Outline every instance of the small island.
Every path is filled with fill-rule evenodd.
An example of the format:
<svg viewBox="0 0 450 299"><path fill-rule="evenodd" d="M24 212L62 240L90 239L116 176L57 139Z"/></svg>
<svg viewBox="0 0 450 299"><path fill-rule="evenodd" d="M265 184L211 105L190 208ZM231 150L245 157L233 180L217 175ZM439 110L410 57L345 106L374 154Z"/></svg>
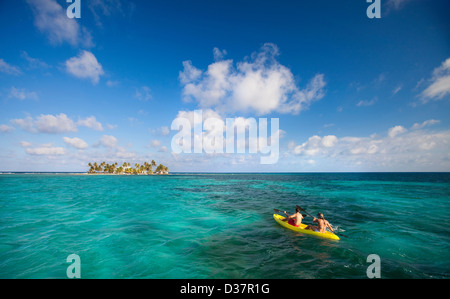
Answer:
<svg viewBox="0 0 450 299"><path fill-rule="evenodd" d="M149 163L145 162L142 164L135 163L133 168L129 162L124 162L120 167L117 162L110 164L104 162L100 163L100 164L96 162L92 163L88 163L89 169L86 174L105 174L128 175L162 175L169 174L169 168L161 164L160 163L156 168L157 163L153 160ZM156 167L154 172L153 167Z"/></svg>

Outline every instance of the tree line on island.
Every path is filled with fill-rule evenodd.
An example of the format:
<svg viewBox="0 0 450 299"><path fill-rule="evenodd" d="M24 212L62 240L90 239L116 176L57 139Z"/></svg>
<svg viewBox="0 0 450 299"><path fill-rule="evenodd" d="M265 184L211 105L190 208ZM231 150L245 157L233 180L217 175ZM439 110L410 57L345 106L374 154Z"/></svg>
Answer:
<svg viewBox="0 0 450 299"><path fill-rule="evenodd" d="M161 174L169 174L169 168L161 164L156 167L157 163L153 160L149 163L145 161L143 164L135 163L133 168L129 162L124 162L120 167L117 162L110 164L103 162L99 164L96 162L92 163L88 163L89 169L86 173L91 174L105 173L112 174L144 175ZM153 167L157 168L153 172Z"/></svg>

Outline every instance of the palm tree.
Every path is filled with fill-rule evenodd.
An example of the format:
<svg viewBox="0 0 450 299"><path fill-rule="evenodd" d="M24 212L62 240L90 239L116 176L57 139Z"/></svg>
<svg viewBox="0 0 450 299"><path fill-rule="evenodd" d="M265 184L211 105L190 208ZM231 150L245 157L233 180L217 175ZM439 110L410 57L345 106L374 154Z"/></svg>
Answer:
<svg viewBox="0 0 450 299"><path fill-rule="evenodd" d="M145 169L146 170L148 175L151 174L153 174L152 167L152 165L146 162L144 163Z"/></svg>
<svg viewBox="0 0 450 299"><path fill-rule="evenodd" d="M153 173L153 166L156 166L156 162L152 159L151 163L145 162L142 164L136 163L134 164L135 168L130 167L131 164L128 162L124 162L121 166L117 167L119 164L116 162L110 164L103 161L103 162L99 164L96 162L92 163L88 163L89 168L88 173L96 173L101 172L105 173L128 174L141 174L145 173L149 175ZM154 173L161 174L168 174L169 170L165 165L159 164Z"/></svg>

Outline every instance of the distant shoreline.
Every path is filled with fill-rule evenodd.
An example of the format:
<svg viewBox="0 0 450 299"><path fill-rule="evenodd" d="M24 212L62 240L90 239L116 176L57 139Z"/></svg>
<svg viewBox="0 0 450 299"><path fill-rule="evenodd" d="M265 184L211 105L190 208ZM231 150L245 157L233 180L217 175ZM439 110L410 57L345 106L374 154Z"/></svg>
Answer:
<svg viewBox="0 0 450 299"><path fill-rule="evenodd" d="M171 172L168 174L127 174L105 173L98 173L76 172L61 172L39 171L34 172L32 171L0 171L0 175L15 174L53 174L76 175L99 175L122 176L149 176L172 175L224 175L228 174L232 175L251 174L385 174L412 174L416 173L431 174L450 174L450 171L424 172Z"/></svg>
<svg viewBox="0 0 450 299"><path fill-rule="evenodd" d="M127 174L107 173L97 173L77 172L0 172L0 175L15 174L33 174L38 175L38 174L59 175L57 174L66 175L77 175L96 176L100 175L115 176L154 176L167 175L171 175L169 174Z"/></svg>

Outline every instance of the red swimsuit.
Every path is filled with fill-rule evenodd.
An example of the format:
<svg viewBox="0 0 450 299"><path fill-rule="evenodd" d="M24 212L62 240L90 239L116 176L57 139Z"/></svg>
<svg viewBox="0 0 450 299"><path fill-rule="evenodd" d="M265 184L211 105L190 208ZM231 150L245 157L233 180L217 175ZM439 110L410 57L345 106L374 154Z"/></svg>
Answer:
<svg viewBox="0 0 450 299"><path fill-rule="evenodd" d="M292 218L288 220L288 224L292 225L293 226L298 227L301 225L295 225L295 223L294 218L293 220Z"/></svg>

